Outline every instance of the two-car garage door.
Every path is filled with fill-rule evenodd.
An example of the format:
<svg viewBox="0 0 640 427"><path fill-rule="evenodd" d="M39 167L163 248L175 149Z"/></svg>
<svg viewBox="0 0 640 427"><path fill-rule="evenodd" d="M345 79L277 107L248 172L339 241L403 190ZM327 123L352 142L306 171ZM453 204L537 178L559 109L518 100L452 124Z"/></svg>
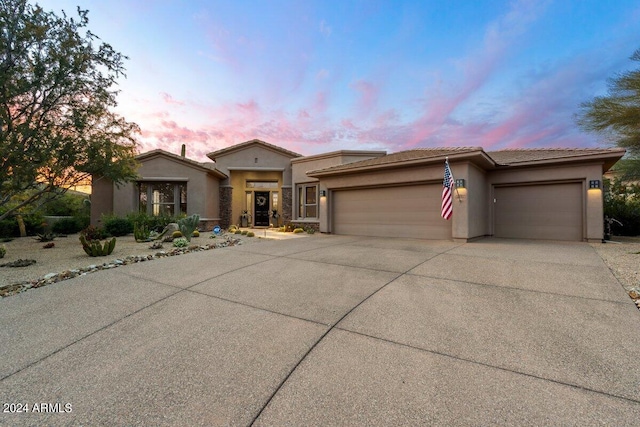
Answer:
<svg viewBox="0 0 640 427"><path fill-rule="evenodd" d="M338 234L389 237L403 237L423 239L452 239L451 221L444 220L440 215L442 184L422 184L401 186L340 190L334 191L332 197L332 232Z"/></svg>
<svg viewBox="0 0 640 427"><path fill-rule="evenodd" d="M583 241L583 195L582 183L578 182L571 183L559 183L539 185L524 185L500 187L494 187L494 233L495 237Z"/></svg>

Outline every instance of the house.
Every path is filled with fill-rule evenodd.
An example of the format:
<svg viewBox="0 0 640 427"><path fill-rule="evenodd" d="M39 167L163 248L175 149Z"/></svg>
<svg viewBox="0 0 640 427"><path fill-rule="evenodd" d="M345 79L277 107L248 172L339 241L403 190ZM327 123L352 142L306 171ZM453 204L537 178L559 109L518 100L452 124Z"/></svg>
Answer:
<svg viewBox="0 0 640 427"><path fill-rule="evenodd" d="M384 151L342 150L310 156L305 156L259 140L252 140L207 154L211 162L199 163L160 149L138 155L140 165L138 181L118 187L104 179L93 180L92 224L96 224L104 212L121 215L140 210L153 215L187 213L200 215L203 226L209 229L215 224L223 227L244 222L255 227L266 227L291 223L308 227L327 233L372 236L389 236L467 241L480 236L583 241L600 241L603 236L603 210L602 177L626 152L621 149L518 149L489 152L477 147L421 148L388 154ZM440 217L440 210L445 158L449 161L457 185L453 197L453 217L448 221Z"/></svg>

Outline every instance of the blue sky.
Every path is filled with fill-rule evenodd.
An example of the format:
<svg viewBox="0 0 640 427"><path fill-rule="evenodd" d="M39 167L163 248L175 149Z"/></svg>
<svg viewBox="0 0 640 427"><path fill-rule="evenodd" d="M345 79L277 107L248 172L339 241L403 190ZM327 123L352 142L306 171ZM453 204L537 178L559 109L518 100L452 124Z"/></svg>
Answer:
<svg viewBox="0 0 640 427"><path fill-rule="evenodd" d="M550 147L590 147L607 145L601 137L581 132L573 119L581 103L606 92L606 80L619 72L637 67L629 58L640 45L640 4L637 0L531 1L431 1L316 1L308 0L286 1L42 0L37 2L47 10L74 12L77 5L89 10L89 29L128 57L126 78L119 81L118 113L141 126L140 151L161 148L179 154L181 144L187 144L187 156L203 162L209 152L255 138L307 155L342 149L374 149L392 152L419 147L454 146L481 146L487 149Z"/></svg>

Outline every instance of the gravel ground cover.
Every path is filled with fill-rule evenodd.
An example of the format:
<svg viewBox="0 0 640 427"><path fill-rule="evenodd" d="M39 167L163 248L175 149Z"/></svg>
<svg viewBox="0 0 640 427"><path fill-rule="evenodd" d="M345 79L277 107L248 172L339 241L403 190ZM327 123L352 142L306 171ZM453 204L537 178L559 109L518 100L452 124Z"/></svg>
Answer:
<svg viewBox="0 0 640 427"><path fill-rule="evenodd" d="M90 257L83 251L78 234L55 238L53 247L45 249L46 243L38 241L32 237L17 238L0 244L6 246L6 255L0 259L0 265L21 260L35 260L35 263L24 267L0 267L0 297L6 297L26 290L80 275L94 272L102 269L113 268L123 264L148 261L167 256L183 255L194 251L207 250L259 241L259 239L238 235L226 234L209 239L210 234L202 233L200 237L193 238L188 248L174 248L170 242L163 243L163 247L158 249L150 249L152 242L136 242L132 235L118 237L114 251L111 255L103 257Z"/></svg>
<svg viewBox="0 0 640 427"><path fill-rule="evenodd" d="M591 245L603 260L624 288L629 295L640 309L640 237L623 237L613 237L611 242L603 243L592 243Z"/></svg>

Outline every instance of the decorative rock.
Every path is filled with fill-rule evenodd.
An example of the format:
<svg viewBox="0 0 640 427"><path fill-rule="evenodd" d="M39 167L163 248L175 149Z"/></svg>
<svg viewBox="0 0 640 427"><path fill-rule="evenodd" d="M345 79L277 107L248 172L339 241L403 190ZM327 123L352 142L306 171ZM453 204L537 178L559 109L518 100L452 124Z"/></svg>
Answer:
<svg viewBox="0 0 640 427"><path fill-rule="evenodd" d="M50 273L44 276L45 281L46 280L49 280L57 276L57 274L55 273Z"/></svg>

